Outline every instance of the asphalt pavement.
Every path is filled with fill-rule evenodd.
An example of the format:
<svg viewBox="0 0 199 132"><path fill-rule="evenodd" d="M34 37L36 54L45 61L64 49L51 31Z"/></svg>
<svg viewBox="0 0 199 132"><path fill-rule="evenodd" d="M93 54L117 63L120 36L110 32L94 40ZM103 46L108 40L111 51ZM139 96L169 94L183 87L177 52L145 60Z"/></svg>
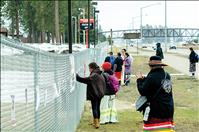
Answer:
<svg viewBox="0 0 199 132"><path fill-rule="evenodd" d="M179 71L179 72L187 75L190 76L189 69L189 62L188 55L186 56L188 57L180 56L179 52L178 54L174 54L164 53L164 57L163 62L174 68L175 70ZM138 52L140 53L138 55L145 55L151 57L149 56L155 55L155 51L151 51L149 50L150 51L144 50L140 50L139 48ZM196 65L196 78L199 79L199 65L197 62ZM134 52L137 51L137 48L135 46L134 48L131 48L127 49ZM136 55L138 54L134 54Z"/></svg>

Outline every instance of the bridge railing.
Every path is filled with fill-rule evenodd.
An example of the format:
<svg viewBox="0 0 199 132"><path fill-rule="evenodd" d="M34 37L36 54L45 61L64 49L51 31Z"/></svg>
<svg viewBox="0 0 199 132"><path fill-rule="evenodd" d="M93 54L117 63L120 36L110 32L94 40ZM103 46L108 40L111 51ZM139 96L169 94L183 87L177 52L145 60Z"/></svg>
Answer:
<svg viewBox="0 0 199 132"><path fill-rule="evenodd" d="M1 131L4 132L19 132L37 131L35 132L44 131L62 131L71 132L75 130L80 120L84 108L84 104L86 97L86 85L75 82L75 73L78 73L82 76L88 76L88 64L92 61L96 61L100 66L103 61L107 53L106 44L99 45L94 49L90 49L80 52L72 54L60 55L39 50L13 40L1 36Z"/></svg>

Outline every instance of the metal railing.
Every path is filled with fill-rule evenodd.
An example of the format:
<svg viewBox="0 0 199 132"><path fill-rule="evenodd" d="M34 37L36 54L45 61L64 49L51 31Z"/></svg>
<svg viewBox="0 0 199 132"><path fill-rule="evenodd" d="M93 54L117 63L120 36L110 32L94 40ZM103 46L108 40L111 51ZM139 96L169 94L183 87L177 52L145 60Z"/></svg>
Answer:
<svg viewBox="0 0 199 132"><path fill-rule="evenodd" d="M39 50L13 40L1 36L1 132L27 132L31 131L42 132L63 132L61 131L70 132L75 131L81 117L81 115L84 109L84 104L86 97L86 85L75 82L75 73L78 73L82 76L88 76L88 64L93 61L96 61L100 66L107 54L106 43L100 45L93 49L89 49L73 54L60 55Z"/></svg>

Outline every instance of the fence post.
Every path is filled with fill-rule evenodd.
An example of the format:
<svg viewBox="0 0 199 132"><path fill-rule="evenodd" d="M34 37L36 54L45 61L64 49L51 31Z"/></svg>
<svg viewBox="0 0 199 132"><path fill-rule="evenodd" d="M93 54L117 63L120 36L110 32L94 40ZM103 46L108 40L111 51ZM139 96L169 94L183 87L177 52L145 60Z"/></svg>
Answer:
<svg viewBox="0 0 199 132"><path fill-rule="evenodd" d="M38 71L39 73L38 66L39 62L38 60L39 58L38 53L35 53L34 56L34 62L33 60L34 64L34 69L33 67L34 71L34 114L35 122L34 120L35 131L38 132L39 132L39 125L38 118L39 120L38 113L37 106L38 108L37 104L38 102L36 101L39 101L38 98L39 95L38 90L39 89L38 84Z"/></svg>
<svg viewBox="0 0 199 132"><path fill-rule="evenodd" d="M56 64L57 66L56 62L57 64L56 57L52 58L54 59L54 78L56 87L55 88L57 89L55 89L58 95L56 95L56 97L54 99L54 126L56 126L58 125L59 121L58 120L58 109L59 111L58 107L58 103L57 99L60 95L60 89L58 88L58 84L57 80L58 82L57 77L57 68ZM56 130L57 127L55 127L54 130L55 131L59 130L58 129Z"/></svg>

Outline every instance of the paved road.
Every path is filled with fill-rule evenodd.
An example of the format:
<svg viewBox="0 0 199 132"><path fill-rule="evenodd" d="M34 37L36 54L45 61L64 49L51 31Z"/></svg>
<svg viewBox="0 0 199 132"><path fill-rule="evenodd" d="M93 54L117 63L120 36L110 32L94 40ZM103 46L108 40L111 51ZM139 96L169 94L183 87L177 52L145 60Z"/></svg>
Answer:
<svg viewBox="0 0 199 132"><path fill-rule="evenodd" d="M168 64L177 70L188 75L190 75L189 70L189 62L188 58L181 57L176 55L167 54L166 53L164 62ZM196 69L196 78L199 79L199 66L197 62Z"/></svg>
<svg viewBox="0 0 199 132"><path fill-rule="evenodd" d="M187 75L190 75L189 70L189 64L188 55L187 58L180 56L179 56L176 54L164 54L165 59L164 57L163 62L167 64L175 69L180 72ZM139 55L145 55L150 56L155 55L155 51L139 51ZM199 79L199 65L197 62L196 69L197 69L196 72L196 78ZM130 52L132 49L134 52L138 50L135 48L129 48Z"/></svg>

